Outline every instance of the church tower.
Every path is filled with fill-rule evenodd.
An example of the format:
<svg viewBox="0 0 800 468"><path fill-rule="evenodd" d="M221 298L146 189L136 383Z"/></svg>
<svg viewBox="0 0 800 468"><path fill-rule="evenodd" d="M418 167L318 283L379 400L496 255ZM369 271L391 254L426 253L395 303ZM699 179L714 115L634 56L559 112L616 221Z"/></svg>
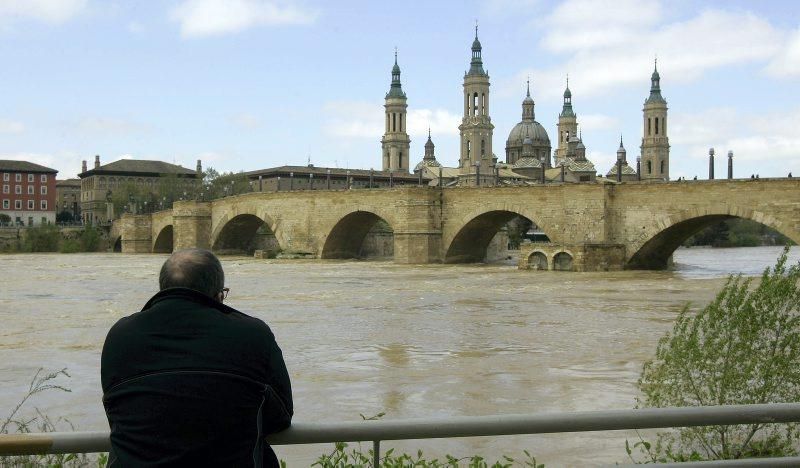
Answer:
<svg viewBox="0 0 800 468"><path fill-rule="evenodd" d="M660 78L656 63L651 79L651 87L650 94L644 104L643 111L643 135L641 147L641 179L646 180L669 180L669 143L667 135L667 103L660 93Z"/></svg>
<svg viewBox="0 0 800 468"><path fill-rule="evenodd" d="M390 89L385 98L385 133L381 140L382 148L383 171L387 171L409 173L409 161L410 139L407 132L407 101L406 94L402 91L400 77L400 69L397 63L397 53L395 50L395 61L392 71L392 80Z"/></svg>
<svg viewBox="0 0 800 468"><path fill-rule="evenodd" d="M568 145L570 137L577 136L577 117L573 110L571 101L572 97L568 84L568 76L567 79L567 85L563 95L563 106L559 117L557 126L558 130L558 146L556 150L556 158L555 165L559 165L563 161L567 154Z"/></svg>
<svg viewBox="0 0 800 468"><path fill-rule="evenodd" d="M484 71L481 54L482 48L478 38L477 24L475 31L475 38L472 44L472 56L469 71L465 73L463 82L464 102L464 111L462 123L459 127L461 140L460 157L459 161L460 175L465 176L476 173L476 164L480 167L479 171L482 179L491 179L493 167L492 136L494 127L489 116L489 75ZM466 177L473 180L475 177Z"/></svg>

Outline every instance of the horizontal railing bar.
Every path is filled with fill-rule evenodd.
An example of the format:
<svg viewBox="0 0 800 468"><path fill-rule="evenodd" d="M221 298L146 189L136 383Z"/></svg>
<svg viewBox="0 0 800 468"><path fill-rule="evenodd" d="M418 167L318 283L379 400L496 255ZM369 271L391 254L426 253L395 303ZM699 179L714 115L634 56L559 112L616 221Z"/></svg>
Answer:
<svg viewBox="0 0 800 468"><path fill-rule="evenodd" d="M339 423L296 423L286 430L266 437L269 443L277 445L323 443L344 441L397 440L507 435L618 430L738 424L786 422L800 422L800 404L785 403L781 404L741 405L701 407L659 408L560 413L548 413L532 415L502 415L432 419L420 419L364 421Z"/></svg>
<svg viewBox="0 0 800 468"><path fill-rule="evenodd" d="M293 423L289 429L266 437L270 444L281 445L384 440L399 440L577 432L741 424L791 422L800 422L800 403L777 403L771 404L669 408L656 408L521 415L503 415L425 419L386 420L333 423ZM110 447L108 431L92 432L60 432L33 434L0 435L0 455L12 455L42 453L87 453L108 451Z"/></svg>
<svg viewBox="0 0 800 468"><path fill-rule="evenodd" d="M773 467L777 468L788 467L795 468L800 466L800 457L772 457L768 458L753 458L733 460L725 460L703 461L691 462L659 463L658 468L712 468L716 467L735 468L762 467ZM616 468L628 468L641 467L640 463L629 465L615 465Z"/></svg>

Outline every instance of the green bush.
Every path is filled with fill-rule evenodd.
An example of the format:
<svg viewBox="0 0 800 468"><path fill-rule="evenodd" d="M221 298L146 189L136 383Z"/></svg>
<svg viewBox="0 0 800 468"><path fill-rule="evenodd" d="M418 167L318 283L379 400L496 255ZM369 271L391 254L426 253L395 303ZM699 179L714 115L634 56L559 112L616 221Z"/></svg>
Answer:
<svg viewBox="0 0 800 468"><path fill-rule="evenodd" d="M654 359L645 363L639 382L643 397L638 401L641 407L672 407L800 402L800 286L800 264L786 267L788 251L786 247L773 268L766 268L755 288L752 279L744 279L739 275L729 277L723 289L712 302L695 315L686 306L679 315L673 329L659 341ZM797 424L751 424L686 428L659 434L655 445L641 440L635 444L650 461L666 462L694 460L734 459L764 456L788 456L797 454L800 435ZM627 452L631 455L631 447L626 443Z"/></svg>
<svg viewBox="0 0 800 468"><path fill-rule="evenodd" d="M59 228L53 225L42 225L28 228L24 238L22 250L28 252L57 252L59 249L59 244L61 236Z"/></svg>
<svg viewBox="0 0 800 468"><path fill-rule="evenodd" d="M86 226L79 239L81 251L86 252L94 252L98 251L100 244L101 239L99 231L95 228L91 226Z"/></svg>
<svg viewBox="0 0 800 468"><path fill-rule="evenodd" d="M59 250L62 253L76 253L82 251L81 244L77 240L71 239L66 239L61 242Z"/></svg>

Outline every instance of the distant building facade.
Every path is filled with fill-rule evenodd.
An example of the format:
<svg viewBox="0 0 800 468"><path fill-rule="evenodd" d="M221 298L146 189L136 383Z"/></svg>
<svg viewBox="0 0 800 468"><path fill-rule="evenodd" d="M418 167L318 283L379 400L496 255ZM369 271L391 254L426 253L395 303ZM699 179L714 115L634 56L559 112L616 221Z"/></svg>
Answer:
<svg viewBox="0 0 800 468"><path fill-rule="evenodd" d="M2 187L0 213L6 214L14 225L37 226L55 222L56 204L56 180L57 170L26 161L0 160L0 174L2 174Z"/></svg>
<svg viewBox="0 0 800 468"><path fill-rule="evenodd" d="M249 180L252 191L272 192L277 191L304 190L338 190L377 188L414 185L426 185L430 182L429 178L402 172L316 167L312 165L306 166L284 166L252 171L245 173Z"/></svg>
<svg viewBox="0 0 800 468"><path fill-rule="evenodd" d="M81 218L84 223L101 223L115 219L121 213L115 213L111 201L114 191L122 188L129 184L135 185L156 196L158 195L160 178L173 177L176 187L171 187L174 191L196 194L202 179L202 165L199 159L195 170L161 161L146 160L123 159L101 166L99 156L95 156L94 167L87 170L87 161L82 161L82 171L78 176L81 180L81 193L80 204Z"/></svg>
<svg viewBox="0 0 800 468"><path fill-rule="evenodd" d="M81 183L81 179L76 179L56 180L56 213L57 217L61 213L68 213L72 216L73 220L80 220Z"/></svg>

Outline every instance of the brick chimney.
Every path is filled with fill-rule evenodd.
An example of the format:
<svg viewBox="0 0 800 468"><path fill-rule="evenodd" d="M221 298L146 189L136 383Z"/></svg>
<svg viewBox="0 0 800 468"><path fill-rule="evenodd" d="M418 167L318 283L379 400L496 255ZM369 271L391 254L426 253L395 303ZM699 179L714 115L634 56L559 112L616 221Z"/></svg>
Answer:
<svg viewBox="0 0 800 468"><path fill-rule="evenodd" d="M98 155L95 156L94 168L96 169L100 167L100 156Z"/></svg>
<svg viewBox="0 0 800 468"><path fill-rule="evenodd" d="M82 173L85 173L87 170L87 162L88 161L84 160L82 162Z"/></svg>
<svg viewBox="0 0 800 468"><path fill-rule="evenodd" d="M200 159L198 159L197 162L196 168L197 176L200 178L202 178L203 173L202 172L202 164Z"/></svg>

